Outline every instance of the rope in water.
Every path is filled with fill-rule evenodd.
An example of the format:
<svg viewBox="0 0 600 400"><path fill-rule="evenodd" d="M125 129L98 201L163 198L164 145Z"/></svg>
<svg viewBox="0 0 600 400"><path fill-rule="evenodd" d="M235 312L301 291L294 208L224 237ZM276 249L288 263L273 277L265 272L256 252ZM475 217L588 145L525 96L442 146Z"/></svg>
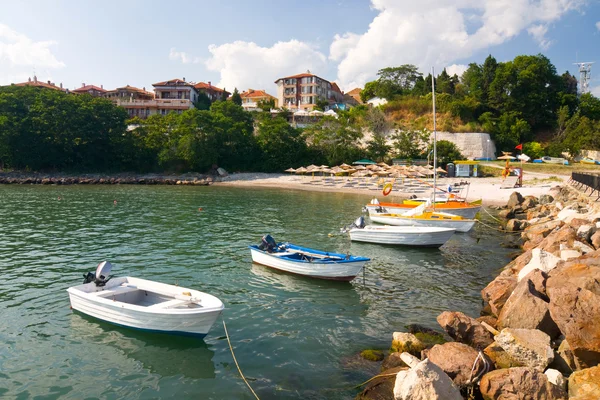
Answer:
<svg viewBox="0 0 600 400"><path fill-rule="evenodd" d="M356 389L361 387L373 380L380 377L396 376L397 374L398 373L393 373L391 374L381 374L377 375L362 383L354 387L353 389Z"/></svg>
<svg viewBox="0 0 600 400"><path fill-rule="evenodd" d="M501 221L497 218L492 215L485 207L482 207L482 208L490 217L496 221L501 223Z"/></svg>
<svg viewBox="0 0 600 400"><path fill-rule="evenodd" d="M503 229L499 229L489 225L485 223L480 220L476 220L478 223L490 229L494 230L508 234L521 234L521 232L510 232Z"/></svg>
<svg viewBox="0 0 600 400"><path fill-rule="evenodd" d="M243 374L238 363L233 350L228 333L225 321L223 318L223 324L228 344L234 361L240 375L254 396L257 400L261 400L259 398L250 385Z"/></svg>

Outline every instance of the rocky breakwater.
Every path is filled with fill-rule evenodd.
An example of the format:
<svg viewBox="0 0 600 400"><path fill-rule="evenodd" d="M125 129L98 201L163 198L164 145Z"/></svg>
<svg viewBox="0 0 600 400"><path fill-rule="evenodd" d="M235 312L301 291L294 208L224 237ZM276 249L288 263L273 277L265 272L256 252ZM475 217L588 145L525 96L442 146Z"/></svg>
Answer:
<svg viewBox="0 0 600 400"><path fill-rule="evenodd" d="M389 354L383 361L381 374L365 386L357 399L400 399L404 400L447 399L532 399L546 400L563 399L588 400L600 398L600 208L569 187L560 187L539 198L527 197L514 193L501 215L508 219L507 227L521 236L522 253L512 260L494 280L481 291L483 306L480 317L474 318L457 311L445 311L436 319L444 331L443 335L432 330L412 327L408 332L394 332Z"/></svg>
<svg viewBox="0 0 600 400"><path fill-rule="evenodd" d="M54 174L0 173L0 184L29 184L52 185L96 185L115 184L138 185L194 185L205 186L211 184L213 180L212 176L202 175L183 175L179 176L161 175L129 175L125 174L113 175L78 175L74 176L70 175Z"/></svg>

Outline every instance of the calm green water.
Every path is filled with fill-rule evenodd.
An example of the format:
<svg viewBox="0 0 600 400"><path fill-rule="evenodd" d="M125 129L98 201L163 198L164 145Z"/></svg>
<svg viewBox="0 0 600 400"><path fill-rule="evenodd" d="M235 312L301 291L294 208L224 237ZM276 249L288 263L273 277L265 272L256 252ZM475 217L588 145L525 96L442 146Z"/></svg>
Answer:
<svg viewBox="0 0 600 400"><path fill-rule="evenodd" d="M351 387L373 376L355 356L363 348L388 348L393 332L412 322L436 327L435 317L445 309L461 310L476 315L480 307L479 291L508 260L508 251L498 246L504 238L477 227L473 233L456 235L440 250L417 250L351 243L345 235L327 236L355 219L368 197L349 194L330 194L280 190L210 187L82 186L0 186L0 397L25 399L160 398L249 399L253 397L240 379L229 350L220 318L204 340L143 333L117 328L70 311L66 288L81 283L83 272L92 271L101 260L111 260L116 275L128 275L195 288L218 296L227 306L223 314L239 363L260 398L335 399L353 398L357 392ZM275 272L252 263L247 245L257 243L264 233L271 233L275 238L323 249L372 257L364 277L351 283L318 281Z"/></svg>

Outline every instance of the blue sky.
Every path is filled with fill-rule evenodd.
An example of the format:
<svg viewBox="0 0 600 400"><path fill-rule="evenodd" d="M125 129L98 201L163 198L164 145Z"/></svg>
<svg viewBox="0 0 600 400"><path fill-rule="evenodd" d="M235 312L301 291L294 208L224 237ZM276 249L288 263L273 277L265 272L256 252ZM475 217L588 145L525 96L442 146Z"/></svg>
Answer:
<svg viewBox="0 0 600 400"><path fill-rule="evenodd" d="M0 1L0 84L23 81L35 72L40 80L51 80L72 89L83 83L101 85L109 89L128 84L149 89L152 83L178 77L244 90L250 87L274 92L276 78L309 70L349 90L375 78L378 68L409 63L417 65L425 74L433 64L438 72L445 67L459 74L469 62L481 63L489 53L499 61L508 61L521 54L545 54L561 73L567 70L576 75L575 61L597 61L592 70L592 87L596 95L600 95L600 0L424 0L320 1L286 2L261 0L249 1L101 1Z"/></svg>

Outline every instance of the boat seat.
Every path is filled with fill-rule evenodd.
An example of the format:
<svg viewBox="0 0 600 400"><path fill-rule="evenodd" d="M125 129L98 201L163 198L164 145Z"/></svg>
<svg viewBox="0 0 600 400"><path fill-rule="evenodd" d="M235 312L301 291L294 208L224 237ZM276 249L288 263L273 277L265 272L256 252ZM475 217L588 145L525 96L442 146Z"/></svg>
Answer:
<svg viewBox="0 0 600 400"><path fill-rule="evenodd" d="M199 303L200 299L190 297L189 299L175 299L155 304L147 307L149 309L162 309L171 308L191 303Z"/></svg>
<svg viewBox="0 0 600 400"><path fill-rule="evenodd" d="M137 287L133 286L118 286L116 287L111 289L90 293L100 297L109 297L113 295L117 295L135 291L139 290Z"/></svg>

